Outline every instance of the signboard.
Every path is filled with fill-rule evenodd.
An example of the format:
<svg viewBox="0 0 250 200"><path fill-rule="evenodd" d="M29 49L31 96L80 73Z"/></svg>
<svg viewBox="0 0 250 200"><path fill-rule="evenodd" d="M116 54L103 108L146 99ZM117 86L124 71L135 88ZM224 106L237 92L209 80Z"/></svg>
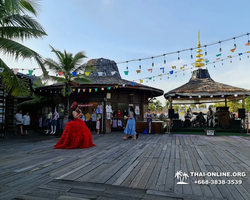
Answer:
<svg viewBox="0 0 250 200"><path fill-rule="evenodd" d="M215 130L205 130L205 135L210 136L214 136L215 134Z"/></svg>

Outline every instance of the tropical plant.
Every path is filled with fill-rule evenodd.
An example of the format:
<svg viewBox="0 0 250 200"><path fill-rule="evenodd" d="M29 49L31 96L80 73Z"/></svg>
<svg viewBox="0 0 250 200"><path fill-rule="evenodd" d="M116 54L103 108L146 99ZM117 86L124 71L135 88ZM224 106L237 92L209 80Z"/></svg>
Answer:
<svg viewBox="0 0 250 200"><path fill-rule="evenodd" d="M180 105L176 105L178 104L174 105L173 106L174 112L177 113L179 112Z"/></svg>
<svg viewBox="0 0 250 200"><path fill-rule="evenodd" d="M25 39L37 38L41 38L47 34L45 32L39 23L33 18L27 15L27 12L33 15L37 16L36 9L38 5L31 1L27 0L0 0L0 52L4 55L11 56L17 60L18 58L31 59L31 58L35 59L45 74L46 71L43 65L42 57L37 53L31 49L18 42L18 41L22 41ZM25 96L29 94L28 81L26 80L19 79L16 75L0 57L0 68L4 69L2 73L0 73L2 77L2 83L5 88L8 92L11 91L12 96Z"/></svg>
<svg viewBox="0 0 250 200"><path fill-rule="evenodd" d="M245 106L246 112L249 112L250 110L250 96L248 96L245 100Z"/></svg>
<svg viewBox="0 0 250 200"><path fill-rule="evenodd" d="M162 108L162 103L158 100L157 99L154 103L155 110L158 111L162 111L163 107Z"/></svg>
<svg viewBox="0 0 250 200"><path fill-rule="evenodd" d="M206 108L207 107L206 104L199 104L198 107L201 108Z"/></svg>
<svg viewBox="0 0 250 200"><path fill-rule="evenodd" d="M235 112L233 113L238 112L238 109L241 108L242 108L242 103L239 102L241 101L235 100L228 102L227 105L229 107L229 111L231 112Z"/></svg>
<svg viewBox="0 0 250 200"><path fill-rule="evenodd" d="M168 109L170 104L168 100L166 100L165 104L165 108Z"/></svg>
<svg viewBox="0 0 250 200"><path fill-rule="evenodd" d="M43 79L48 80L54 81L58 83L63 83L64 87L61 92L66 98L64 113L64 125L68 122L69 114L69 97L73 90L72 90L71 86L75 85L77 83L91 83L91 80L90 80L86 77L84 73L80 74L79 72L88 72L93 71L96 69L93 67L88 65L82 64L83 59L86 58L85 53L83 52L79 52L74 55L74 57L72 53L67 53L66 51L62 52L53 48L51 45L52 52L57 56L58 62L54 61L54 60L49 58L45 59L45 66L48 66L51 72L57 74L60 72L62 73L61 76L57 76L49 75L44 76ZM77 73L76 76L72 74Z"/></svg>

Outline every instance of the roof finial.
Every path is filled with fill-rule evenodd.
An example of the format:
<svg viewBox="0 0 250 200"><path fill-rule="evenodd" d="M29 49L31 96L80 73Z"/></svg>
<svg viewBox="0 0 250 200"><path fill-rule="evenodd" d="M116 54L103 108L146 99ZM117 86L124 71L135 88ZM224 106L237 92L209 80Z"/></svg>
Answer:
<svg viewBox="0 0 250 200"><path fill-rule="evenodd" d="M198 67L202 67L206 65L202 62L205 60L201 57L203 57L203 54L201 54L202 50L199 48L201 47L200 40L200 30L198 30L198 45L197 46L198 50L197 48L196 61L195 66Z"/></svg>

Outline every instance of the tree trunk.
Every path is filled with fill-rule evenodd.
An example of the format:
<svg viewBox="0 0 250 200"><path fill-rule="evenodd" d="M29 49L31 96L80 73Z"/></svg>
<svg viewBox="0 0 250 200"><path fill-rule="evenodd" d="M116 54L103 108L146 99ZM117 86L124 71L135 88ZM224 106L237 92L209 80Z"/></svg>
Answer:
<svg viewBox="0 0 250 200"><path fill-rule="evenodd" d="M65 127L67 122L68 122L69 116L69 97L68 92L69 88L68 90L68 84L66 84L66 88L65 95L66 99L65 103L64 114L63 127Z"/></svg>

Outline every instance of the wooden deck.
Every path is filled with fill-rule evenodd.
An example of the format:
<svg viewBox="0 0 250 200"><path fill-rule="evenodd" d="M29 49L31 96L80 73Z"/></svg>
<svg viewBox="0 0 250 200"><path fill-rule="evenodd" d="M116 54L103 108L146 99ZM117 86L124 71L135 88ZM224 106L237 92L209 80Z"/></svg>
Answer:
<svg viewBox="0 0 250 200"><path fill-rule="evenodd" d="M96 146L86 149L53 149L54 144L60 139L55 136L30 136L0 140L0 199L6 200L10 199L41 200L49 199L68 200L92 199L103 200L126 199L130 200L143 199L147 200L151 199L158 200L164 199L181 200L221 199L250 200L250 137L224 136L174 135L163 134L159 135L140 135L139 140L122 140L123 133L111 133L103 135L93 135ZM189 172L246 172L246 177L192 177ZM194 183L199 180L242 180L242 184L238 185L226 184L208 184L204 185ZM180 170L189 174L189 178L185 181L190 184L182 185L177 184L178 180L175 177L175 173Z"/></svg>

